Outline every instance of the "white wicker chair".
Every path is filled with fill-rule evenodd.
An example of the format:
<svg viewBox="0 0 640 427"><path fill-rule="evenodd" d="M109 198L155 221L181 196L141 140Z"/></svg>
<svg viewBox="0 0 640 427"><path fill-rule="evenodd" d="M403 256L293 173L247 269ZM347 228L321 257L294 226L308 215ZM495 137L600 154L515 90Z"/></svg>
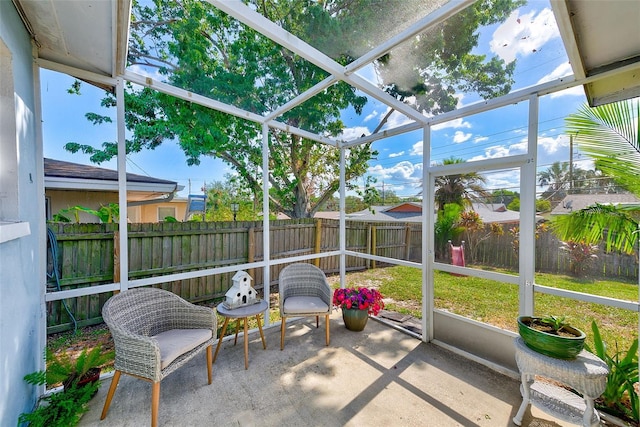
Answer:
<svg viewBox="0 0 640 427"><path fill-rule="evenodd" d="M281 350L283 350L286 325L286 318L290 316L316 316L316 327L319 327L319 316L324 314L326 321L326 346L330 344L330 320L332 291L322 270L310 264L299 263L289 265L282 270L279 277L279 305L281 320Z"/></svg>
<svg viewBox="0 0 640 427"><path fill-rule="evenodd" d="M216 338L217 324L215 313L212 309L192 304L172 293L161 289L139 288L125 291L110 298L105 304L102 311L104 321L108 325L115 344L115 371L102 412L101 419L105 419L122 372L152 382L151 426L157 426L161 380L206 349L208 384L212 383L212 345Z"/></svg>

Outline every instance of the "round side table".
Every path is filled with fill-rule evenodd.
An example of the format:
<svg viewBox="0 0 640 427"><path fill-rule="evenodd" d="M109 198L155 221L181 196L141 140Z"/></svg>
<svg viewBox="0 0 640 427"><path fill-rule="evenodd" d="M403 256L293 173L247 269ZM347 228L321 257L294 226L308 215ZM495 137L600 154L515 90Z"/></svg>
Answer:
<svg viewBox="0 0 640 427"><path fill-rule="evenodd" d="M244 319L244 347L245 369L248 369L248 325L247 327L248 317L255 316L258 326L264 350L266 348L266 344L260 319L261 314L268 309L268 305L266 301L262 300L258 303L254 304L232 309L226 308L222 303L217 306L216 309L218 313L225 317L225 320L221 332L213 359L214 364L218 354L230 319L237 319L236 330L234 345L237 343L238 333L241 319Z"/></svg>

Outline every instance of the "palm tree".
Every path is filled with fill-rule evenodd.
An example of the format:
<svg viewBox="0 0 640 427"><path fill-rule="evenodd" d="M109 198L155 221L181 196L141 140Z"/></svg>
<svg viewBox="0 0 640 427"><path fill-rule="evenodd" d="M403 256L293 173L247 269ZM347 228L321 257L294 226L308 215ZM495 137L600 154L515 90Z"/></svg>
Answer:
<svg viewBox="0 0 640 427"><path fill-rule="evenodd" d="M549 168L543 171L538 174L538 182L540 186L549 186L542 195L542 199L551 201L553 207L562 200L566 194L564 190L570 180L569 167L569 162L554 162Z"/></svg>
<svg viewBox="0 0 640 427"><path fill-rule="evenodd" d="M622 101L593 108L584 106L576 113L569 116L566 120L568 131L577 135L575 142L581 151L594 159L597 168L627 190L640 198L640 120L640 103L637 99ZM613 206L596 204L571 214L560 216L553 221L552 227L561 240L581 242L588 244L598 243L606 238L606 250L618 250L628 253L633 252L638 240L638 231L640 223L640 205Z"/></svg>
<svg viewBox="0 0 640 427"><path fill-rule="evenodd" d="M543 171L538 174L538 183L542 186L549 186L551 190L555 190L556 191L562 189L569 180L569 162L560 162L556 161L547 170Z"/></svg>
<svg viewBox="0 0 640 427"><path fill-rule="evenodd" d="M490 195L484 188L485 178L477 173L471 172L463 174L440 176L435 179L435 201L438 206L438 211L444 211L445 205L452 203L458 204L462 207L468 206L475 201L480 202L490 197ZM464 163L464 159L451 157L443 161L442 165L449 165L453 164Z"/></svg>

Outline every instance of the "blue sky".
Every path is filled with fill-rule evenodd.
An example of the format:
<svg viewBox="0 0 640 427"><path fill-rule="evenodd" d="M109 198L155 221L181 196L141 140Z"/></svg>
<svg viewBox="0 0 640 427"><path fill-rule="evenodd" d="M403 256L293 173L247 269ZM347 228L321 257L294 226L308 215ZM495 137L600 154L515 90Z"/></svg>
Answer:
<svg viewBox="0 0 640 427"><path fill-rule="evenodd" d="M498 55L506 61L517 60L515 90L572 73L548 2L535 0L512 14L504 24L492 26L481 31L479 47L475 53ZM45 70L41 74L43 106L44 157L90 165L89 155L68 153L63 147L68 141L99 146L102 141L114 141L116 133L115 124L92 125L83 117L88 111L114 116L115 110L99 107L103 91L83 83L81 96L66 93L74 79L65 75ZM522 153L526 143L527 115L526 102L471 117L452 121L434 128L432 136L432 157L436 162L451 156L474 160ZM193 193L198 193L205 182L222 181L230 169L219 160L203 157L198 167L188 167L182 150L173 142L165 142L157 150L128 155L127 172L176 181L186 188L179 194L186 197L190 185ZM379 189L392 190L403 197L419 193L422 175L422 132L418 131L374 143L379 155L370 164L369 175L377 177ZM563 133L564 118L586 102L582 86L540 99L539 139L538 158L539 170L545 169L555 161L569 161L569 137ZM348 127L344 132L345 139L372 132L386 113L386 107L376 102L369 102L361 116L345 112L343 119ZM517 171L501 171L486 176L488 189L508 188L517 191ZM406 123L406 118L395 112L390 118L386 129ZM471 94L459 97L459 106L467 105L479 99ZM98 166L116 170L116 163L114 159ZM358 72L370 79L376 79L369 68ZM580 165L585 159L576 154L573 161Z"/></svg>
<svg viewBox="0 0 640 427"><path fill-rule="evenodd" d="M494 54L509 62L516 58L515 83L512 89L523 88L571 74L571 69L550 7L546 1L534 1L516 11L502 24L482 29L477 53ZM528 110L526 102L436 126L433 130L431 158L436 162L452 156L470 160L477 160L523 153L526 147ZM377 161L369 168L369 173L377 178L379 188L391 189L401 195L414 195L420 192L422 173L422 132L418 132L378 142L373 146L379 151ZM587 102L582 86L540 98L538 159L539 171L547 168L555 161L569 161L569 136L564 133L564 118ZM387 112L387 107L371 104L365 108L365 125L347 130L354 136L370 132ZM518 171L514 170L486 175L488 189L504 188L518 191ZM590 168L590 162L578 154L574 146L574 163L585 168ZM467 105L480 100L476 95L460 96L459 106ZM397 112L391 116L392 128L407 121ZM545 189L538 187L538 193Z"/></svg>
<svg viewBox="0 0 640 427"><path fill-rule="evenodd" d="M102 90L87 84L82 85L80 96L67 94L67 90L75 79L70 76L42 69L41 74L43 125L44 156L53 159L91 165L116 170L118 165L116 159L96 165L91 163L88 155L80 153L71 154L63 148L68 141L99 146L103 141L116 141L116 123L98 125L94 126L85 119L86 112L93 112L110 116L115 121L115 110L101 107L100 101L104 93ZM173 141L167 141L155 150L129 154L127 162L127 172L175 181L185 189L179 194L186 197L191 182L192 193L199 193L205 182L222 181L230 169L220 160L205 157L201 157L201 164L197 167L186 166L186 159L181 149Z"/></svg>

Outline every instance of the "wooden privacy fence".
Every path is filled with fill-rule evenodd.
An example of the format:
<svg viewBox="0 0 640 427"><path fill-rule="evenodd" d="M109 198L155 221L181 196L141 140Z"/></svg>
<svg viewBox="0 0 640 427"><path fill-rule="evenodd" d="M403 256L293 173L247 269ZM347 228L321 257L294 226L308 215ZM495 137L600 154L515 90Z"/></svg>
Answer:
<svg viewBox="0 0 640 427"><path fill-rule="evenodd" d="M203 222L128 224L129 276L130 280L246 263L264 260L262 222L239 221L235 222ZM98 285L118 281L117 254L117 224L68 224L54 223L49 226L56 238L55 257L59 266L59 283L52 274L48 281L48 292ZM347 221L346 246L351 251L417 262L422 262L421 223L404 223ZM295 219L270 222L270 258L274 259L339 250L339 222L335 220ZM47 303L48 332L59 332L74 327L67 308L81 327L102 322L101 309L111 292ZM232 272L190 279L166 282L158 286L171 291L192 302L205 302L222 298L231 285ZM512 246L512 237L507 233L502 236L492 236L478 245L474 260L466 253L467 264L477 264L518 270L518 257ZM560 244L551 233L542 233L536 241L536 270L545 272L566 273L570 272L569 257L559 249ZM638 276L638 266L635 257L613 254L604 255L601 250L593 266L593 273L600 276L633 278ZM349 256L345 258L347 271L378 267L382 263ZM339 256L316 259L317 265L328 274L339 272ZM247 271L254 279L253 286L259 290L264 288L262 267ZM270 270L269 285L275 285L283 265L273 265ZM53 260L49 250L48 271L53 272Z"/></svg>
<svg viewBox="0 0 640 427"><path fill-rule="evenodd" d="M475 259L467 256L467 263L472 262L476 264L505 268L517 271L518 267L519 257L517 250L513 247L513 238L506 230L502 236L492 235L486 240L479 244ZM619 253L605 253L603 243L595 253L596 257L589 262L589 267L584 270L582 274L586 276L629 279L636 280L638 276L638 263L636 255L626 255ZM561 243L551 231L540 232L536 240L535 264L536 271L557 274L572 274L571 260L569 255L561 249Z"/></svg>
<svg viewBox="0 0 640 427"><path fill-rule="evenodd" d="M235 222L203 222L128 224L129 276L131 280L247 263L264 260L262 222L239 221ZM119 237L117 224L69 224L53 223L49 225L57 241L55 254L59 267L59 282L52 276L48 282L48 292L98 285L118 281L117 254L113 252L119 247L113 241ZM339 250L339 222L335 220L297 219L270 222L270 258L274 259ZM420 248L414 245L421 242L419 237L411 239L410 226L397 224L348 222L346 241L348 250L405 259L408 255L419 256ZM67 308L79 326L101 323L101 307L112 293L104 293L48 303L48 333L72 329L73 324ZM192 302L204 302L222 298L231 285L232 272L190 279L167 282L157 286L171 291ZM317 265L327 273L339 272L339 256L317 259ZM367 260L347 256L347 270L367 269ZM264 288L262 267L247 272L254 278L253 286L257 289ZM274 265L270 270L270 285L275 284L283 265ZM48 270L52 273L53 265L50 253Z"/></svg>

